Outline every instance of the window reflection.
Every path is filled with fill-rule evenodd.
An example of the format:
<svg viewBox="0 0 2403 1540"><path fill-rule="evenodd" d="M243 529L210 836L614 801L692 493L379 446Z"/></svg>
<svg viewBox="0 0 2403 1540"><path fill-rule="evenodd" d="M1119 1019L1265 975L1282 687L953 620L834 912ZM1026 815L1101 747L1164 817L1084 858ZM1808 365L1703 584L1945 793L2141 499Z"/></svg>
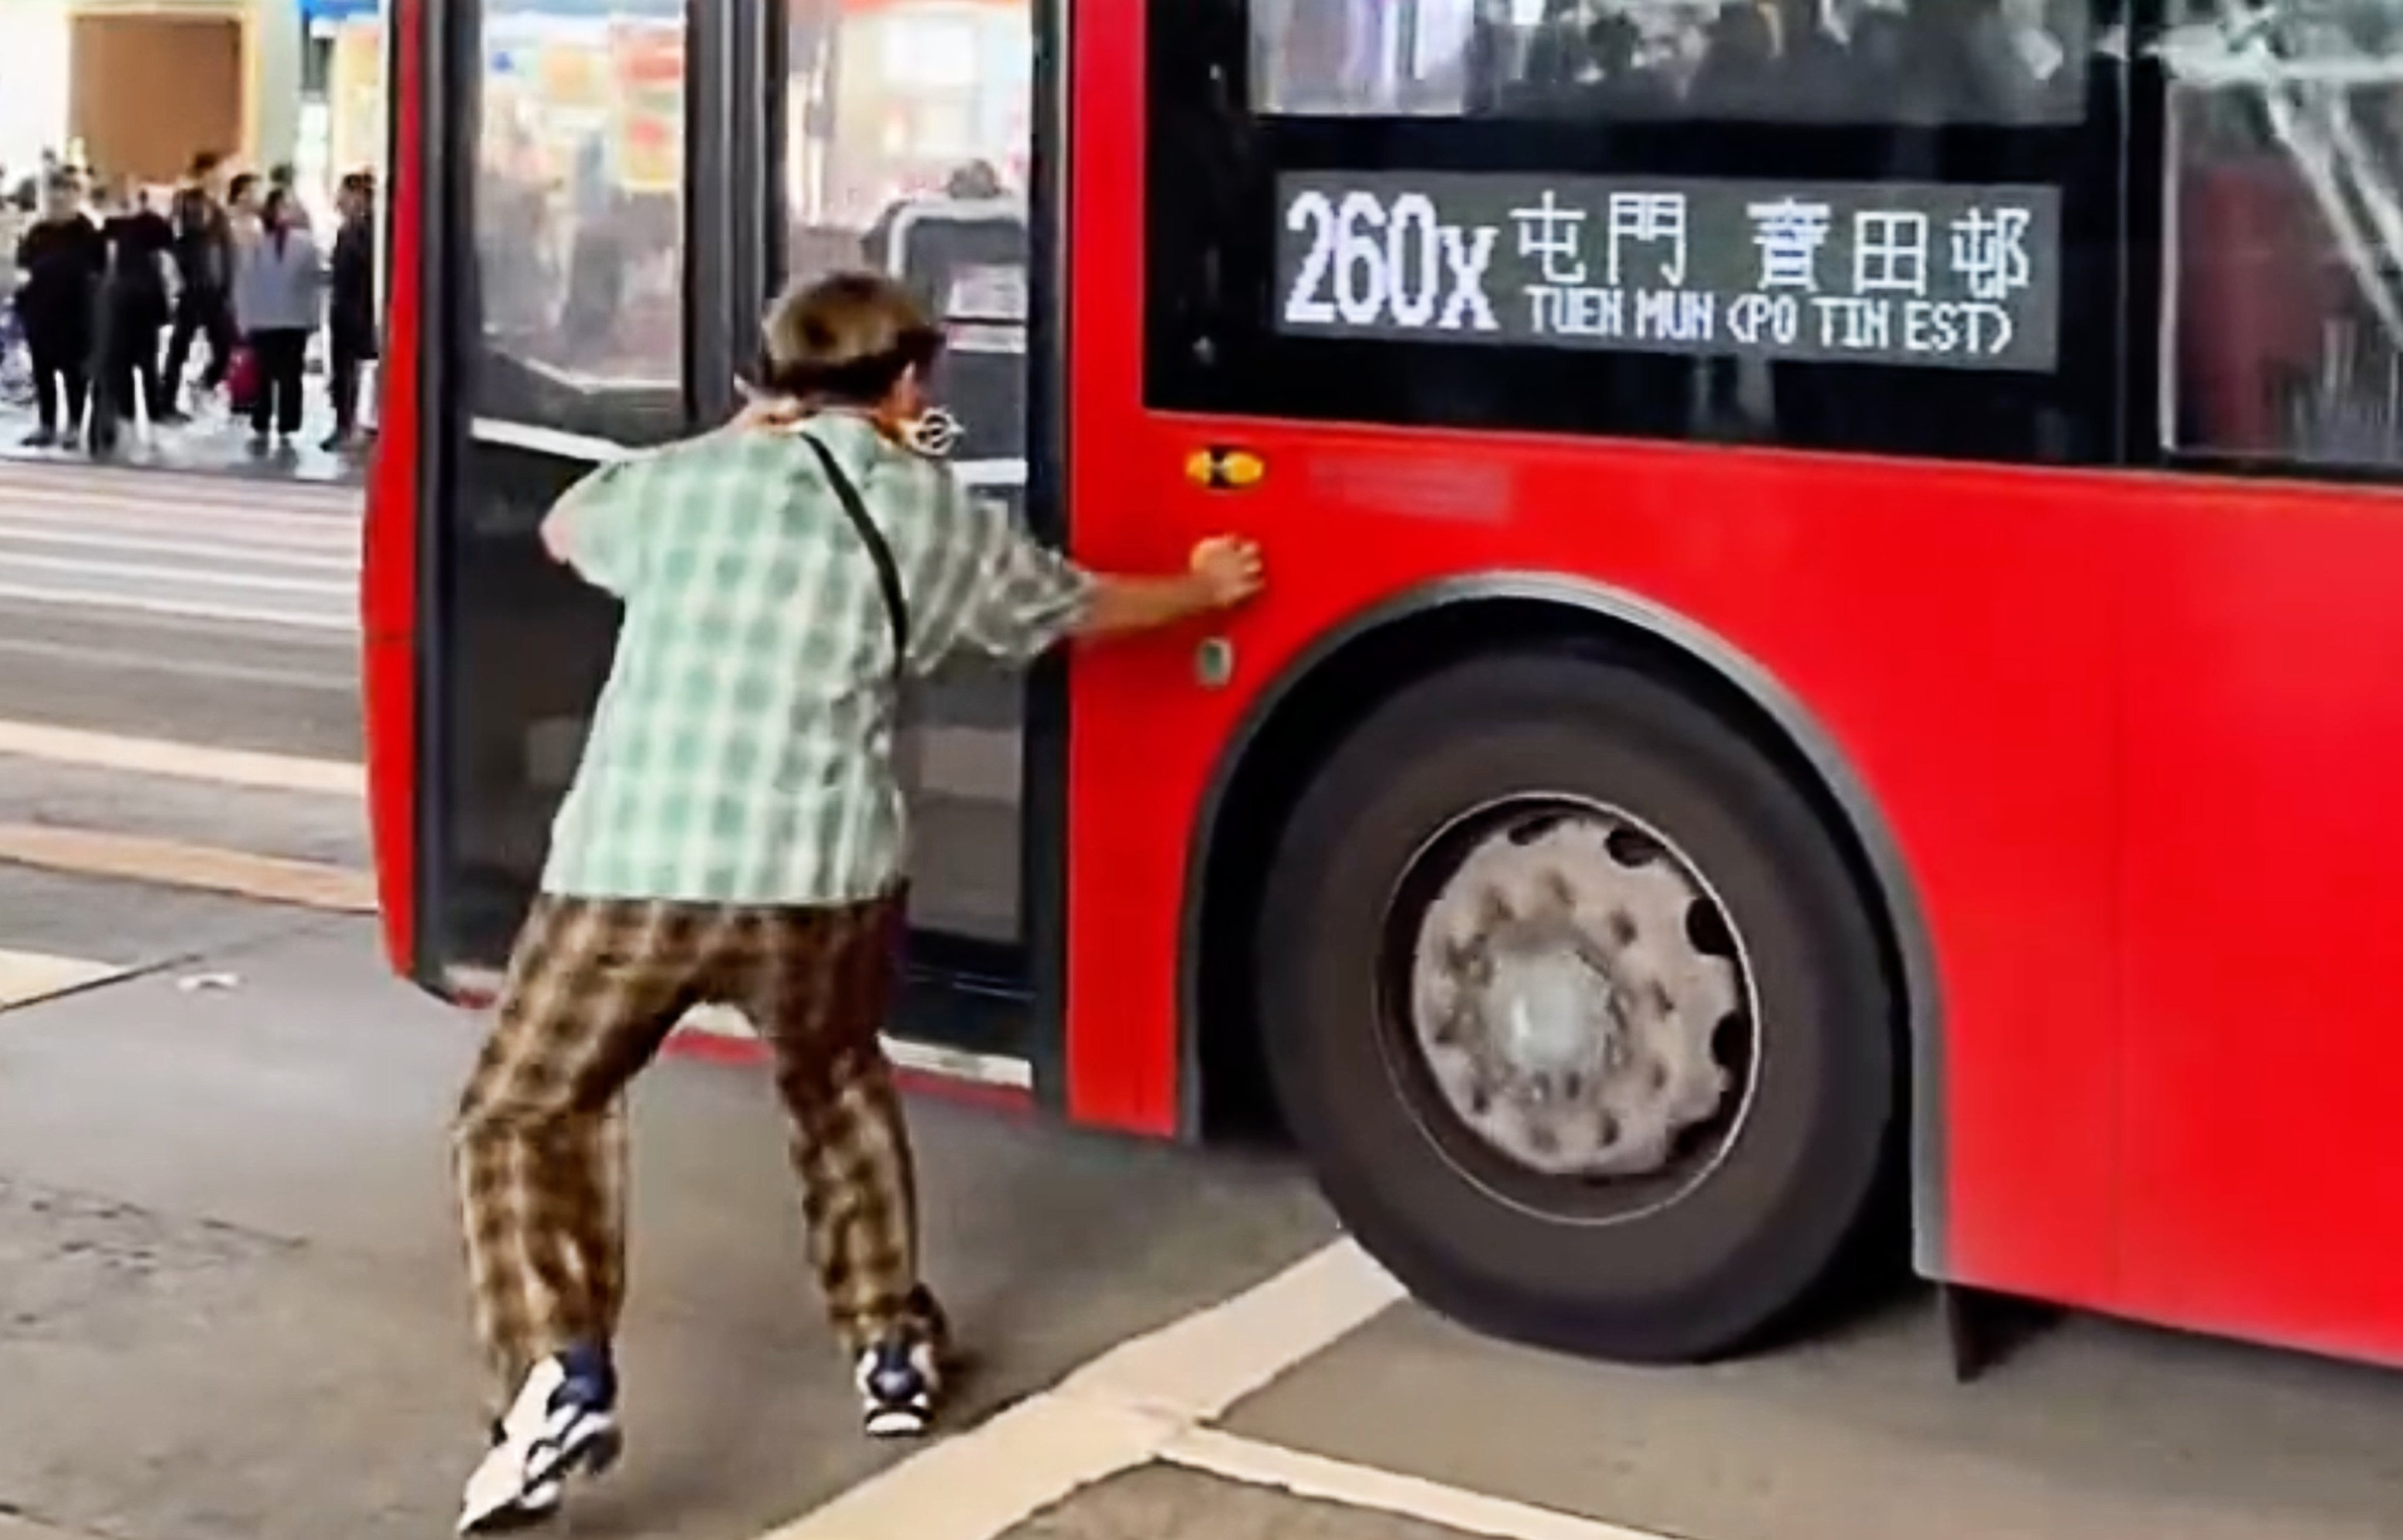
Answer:
<svg viewBox="0 0 2403 1540"><path fill-rule="evenodd" d="M1253 0L1254 99L1258 111L1299 116L1489 116L1587 118L1702 118L1736 120L2015 124L2074 121L2082 114L2090 28L2085 0Z"/></svg>
<svg viewBox="0 0 2403 1540"><path fill-rule="evenodd" d="M2278 3L2262 7L2190 7L2174 19L2161 49L2171 98L2173 233L2164 280L2173 292L2162 425L2169 447L2197 452L2372 465L2403 465L2403 4Z"/></svg>
<svg viewBox="0 0 2403 1540"><path fill-rule="evenodd" d="M886 266L883 239L908 205L946 198L996 198L1023 195L1031 146L1033 20L1025 0L899 0L871 7L828 0L792 0L786 176L793 273L803 277L869 259Z"/></svg>
<svg viewBox="0 0 2403 1540"><path fill-rule="evenodd" d="M655 440L674 434L681 366L681 197L686 41L681 0L618 0L601 6L567 0L493 0L485 11L476 213L480 319L487 353L475 387L480 414L623 440Z"/></svg>
<svg viewBox="0 0 2403 1540"><path fill-rule="evenodd" d="M900 276L944 323L949 345L932 385L966 431L952 458L978 494L1018 502L1024 484L1029 166L1033 105L1034 17L1027 0L790 0L785 153L786 271L795 281L865 265ZM913 793L912 921L924 929L1008 945L1020 939L1020 765L1023 684L1012 672L970 666L936 681L915 701L902 755Z"/></svg>

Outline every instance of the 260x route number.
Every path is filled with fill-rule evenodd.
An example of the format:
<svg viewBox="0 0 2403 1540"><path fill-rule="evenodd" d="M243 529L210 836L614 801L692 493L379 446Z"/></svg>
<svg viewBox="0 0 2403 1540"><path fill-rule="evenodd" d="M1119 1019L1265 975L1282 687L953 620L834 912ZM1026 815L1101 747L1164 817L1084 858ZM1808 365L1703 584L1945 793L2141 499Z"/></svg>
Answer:
<svg viewBox="0 0 2403 1540"><path fill-rule="evenodd" d="M1494 331L1500 327L1484 285L1500 233L1493 226L1469 230L1442 220L1431 198L1415 192L1400 195L1388 206L1376 195L1356 190L1336 198L1315 188L1296 195L1285 212L1286 229L1309 237L1309 246L1284 302L1284 318L1290 326Z"/></svg>

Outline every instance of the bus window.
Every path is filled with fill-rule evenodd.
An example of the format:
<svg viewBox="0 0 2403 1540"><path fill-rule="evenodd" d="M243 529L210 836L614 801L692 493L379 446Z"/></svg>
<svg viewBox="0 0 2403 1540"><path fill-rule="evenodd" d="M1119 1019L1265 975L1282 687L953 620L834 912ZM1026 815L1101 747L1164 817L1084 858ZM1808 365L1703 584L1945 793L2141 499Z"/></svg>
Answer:
<svg viewBox="0 0 2403 1540"><path fill-rule="evenodd" d="M685 38L681 7L656 0L617 0L606 7L538 0L493 0L484 9L475 203L477 288L481 353L471 384L478 417L623 443L659 442L681 432L682 314L680 306Z"/></svg>
<svg viewBox="0 0 2403 1540"><path fill-rule="evenodd" d="M1025 0L896 0L868 7L842 0L790 0L785 149L785 272L794 282L864 264L902 277L944 324L949 344L933 385L964 431L951 456L973 493L1022 506L1025 474L1027 187L1033 104L1034 14ZM1021 775L1024 684L1016 673L969 663L928 684L911 703L901 754L913 794L912 921L922 932L1011 948L1021 941Z"/></svg>
<svg viewBox="0 0 2403 1540"><path fill-rule="evenodd" d="M1966 0L1910 5L1896 0L1265 0L1254 11L1254 101L1265 111L1296 116L1487 115L1604 119L1680 117L1787 122L2031 123L2074 121L2084 108L2088 21L2083 0Z"/></svg>
<svg viewBox="0 0 2403 1540"><path fill-rule="evenodd" d="M2118 20L2114 0L1251 0L1242 14L1153 0L1146 399L1152 408L1479 429L1521 429L2049 464L2113 464L2123 443L2125 65L2104 41Z"/></svg>
<svg viewBox="0 0 2403 1540"><path fill-rule="evenodd" d="M2227 10L2202 0L2174 10L2160 48L2170 116L2162 283L2166 293L2160 439L2172 452L2288 464L2403 468L2403 4Z"/></svg>
<svg viewBox="0 0 2403 1540"><path fill-rule="evenodd" d="M432 863L438 875L438 944L446 956L489 962L501 958L541 870L551 818L573 773L615 641L617 604L547 557L535 534L542 515L567 487L606 459L687 434L683 307L685 8L679 0L486 0L477 22L473 121L457 125L461 153L471 155L472 281L448 296L469 427L457 471L441 500L446 625L436 631L443 822Z"/></svg>

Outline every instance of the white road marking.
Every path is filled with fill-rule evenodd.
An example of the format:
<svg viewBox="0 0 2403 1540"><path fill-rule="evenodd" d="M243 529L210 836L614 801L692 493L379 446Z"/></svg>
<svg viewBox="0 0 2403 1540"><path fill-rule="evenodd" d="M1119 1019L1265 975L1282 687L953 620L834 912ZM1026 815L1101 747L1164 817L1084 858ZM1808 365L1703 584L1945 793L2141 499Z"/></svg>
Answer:
<svg viewBox="0 0 2403 1540"><path fill-rule="evenodd" d="M123 966L85 959L34 952L0 950L0 1010L5 1010L123 976L132 970Z"/></svg>
<svg viewBox="0 0 2403 1540"><path fill-rule="evenodd" d="M1358 1327L1403 1297L1399 1285L1350 1241L1334 1243L1251 1290L1113 1349L1044 1393L965 1435L940 1443L840 1495L802 1519L769 1533L771 1540L992 1540L1095 1482L1157 1461L1200 1424Z"/></svg>
<svg viewBox="0 0 2403 1540"><path fill-rule="evenodd" d="M1208 1422L1407 1297L1398 1282L1349 1240L1335 1242L1254 1288L1112 1350L1068 1375L1057 1392L1105 1404L1141 1408L1184 1426Z"/></svg>
<svg viewBox="0 0 2403 1540"><path fill-rule="evenodd" d="M361 544L365 521L352 513L334 509L313 513L266 510L248 505L138 505L45 494L28 496L13 490L0 489L0 519L32 523L96 525L125 530L235 532L247 538L328 545Z"/></svg>
<svg viewBox="0 0 2403 1540"><path fill-rule="evenodd" d="M1272 1488L1300 1497L1407 1517L1421 1522L1502 1540L1673 1540L1656 1532L1639 1530L1492 1496L1382 1469L1323 1457L1210 1429L1195 1428L1177 1434L1157 1451L1157 1458L1168 1464L1251 1486Z"/></svg>
<svg viewBox="0 0 2403 1540"><path fill-rule="evenodd" d="M337 631L355 631L359 626L355 615L339 615L239 605L93 590L0 583L0 600L100 609L123 609L159 615Z"/></svg>
<svg viewBox="0 0 2403 1540"><path fill-rule="evenodd" d="M110 648L0 636L0 653L86 667L114 668L232 683L356 693L361 682L356 671L326 672L276 669ZM318 640L307 644L320 649L340 645Z"/></svg>
<svg viewBox="0 0 2403 1540"><path fill-rule="evenodd" d="M0 719L0 754L85 768L123 770L232 785L363 798L366 790L365 770L358 763L203 746L169 741L128 737L30 722Z"/></svg>
<svg viewBox="0 0 2403 1540"><path fill-rule="evenodd" d="M0 514L0 542L97 551L118 551L155 556L184 556L215 561L237 556L245 562L345 574L354 580L360 561L357 551L299 549L288 545L163 538L146 534L127 534L106 529L73 529L27 524ZM341 592L354 591L354 580L333 585ZM179 577L201 576L188 570L178 570ZM0 562L11 558L0 551Z"/></svg>
<svg viewBox="0 0 2403 1540"><path fill-rule="evenodd" d="M326 518L364 506L364 488L340 483L284 481L215 475L182 475L152 468L113 472L104 467L62 465L49 474L23 462L0 460L0 499L71 500L85 505L137 509L180 506L239 509L281 509Z"/></svg>
<svg viewBox="0 0 2403 1540"><path fill-rule="evenodd" d="M0 465L0 599L21 610L30 605L70 607L118 620L146 616L150 626L202 620L259 631L356 633L363 526L356 493L329 488L292 493L265 484L150 474L113 482L95 477L72 482L13 475ZM37 617L20 614L13 631L32 630Z"/></svg>
<svg viewBox="0 0 2403 1540"><path fill-rule="evenodd" d="M190 580L202 576L184 567L22 554L0 550L0 567L21 568L84 576L104 575L154 580ZM349 598L357 594L356 581L335 581L221 570L205 574L206 581L214 586Z"/></svg>
<svg viewBox="0 0 2403 1540"><path fill-rule="evenodd" d="M249 506L262 502L287 506L357 506L367 489L339 480L297 480L258 476L230 476L215 471L167 471L158 466L98 466L90 462L40 462L36 459L0 459L0 493L48 493L122 502L131 506L155 506L165 502L219 502L229 506Z"/></svg>
<svg viewBox="0 0 2403 1540"><path fill-rule="evenodd" d="M761 1540L993 1540L1110 1477L1159 1463L1349 1507L1387 1513L1498 1540L1674 1540L1667 1536L1230 1435L1207 1425L1239 1402L1403 1299L1402 1288L1352 1242L1338 1242L1258 1286L1108 1352L1042 1394L879 1475Z"/></svg>
<svg viewBox="0 0 2403 1540"><path fill-rule="evenodd" d="M799 1520L770 1533L763 1540L994 1540L1035 1515L1112 1476L1146 1464L1174 1429L1161 1421L1132 1410L1040 1395L996 1416L973 1433L939 1443L843 1493Z"/></svg>

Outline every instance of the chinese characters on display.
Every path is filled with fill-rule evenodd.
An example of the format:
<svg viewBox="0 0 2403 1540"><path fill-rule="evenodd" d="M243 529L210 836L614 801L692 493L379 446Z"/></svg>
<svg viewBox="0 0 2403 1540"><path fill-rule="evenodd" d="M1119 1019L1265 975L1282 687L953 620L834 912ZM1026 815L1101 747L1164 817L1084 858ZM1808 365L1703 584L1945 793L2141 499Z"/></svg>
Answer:
<svg viewBox="0 0 2403 1540"><path fill-rule="evenodd" d="M1280 327L1288 333L2041 371L2052 368L2058 344L2059 193L2049 187L1889 184L1790 185L1694 181L1678 184L1499 174L1310 174L1287 177L1281 187Z"/></svg>

